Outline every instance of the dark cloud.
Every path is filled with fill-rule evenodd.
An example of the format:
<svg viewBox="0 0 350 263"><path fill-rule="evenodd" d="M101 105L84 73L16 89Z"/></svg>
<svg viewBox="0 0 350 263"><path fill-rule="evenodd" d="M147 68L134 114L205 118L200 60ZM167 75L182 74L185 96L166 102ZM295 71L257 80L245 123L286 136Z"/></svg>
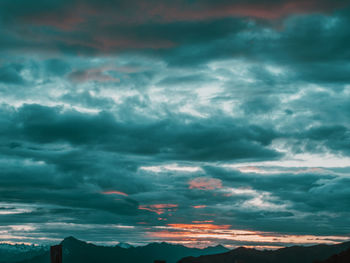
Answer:
<svg viewBox="0 0 350 263"><path fill-rule="evenodd" d="M349 196L350 192L346 190L348 183L348 179L340 176L333 175L330 171L321 173L317 170L308 172L300 170L295 173L290 172L263 175L258 173L248 173L242 174L235 170L210 167L206 167L206 171L214 176L223 180L223 185L229 185L237 189L252 189L273 194L277 199L270 199L275 204L283 204L287 206L287 211L251 211L249 212L245 209L233 211L227 211L227 215L223 214L221 218L229 217L235 217L244 228L253 223L262 228L271 231L305 234L310 230L327 235L334 234L335 230L339 234L346 234L349 229L345 227L347 223L346 215L350 212L346 201ZM336 229L327 227L333 219L336 220ZM225 197L227 202L231 202L235 199ZM293 222L293 227L288 227L289 222ZM225 201L220 200L221 205L225 203Z"/></svg>
<svg viewBox="0 0 350 263"><path fill-rule="evenodd" d="M70 71L70 65L66 62L62 60L58 59L49 59L45 61L45 66L48 72L49 72L54 75L58 76L62 76Z"/></svg>
<svg viewBox="0 0 350 263"><path fill-rule="evenodd" d="M350 151L350 131L347 127L340 125L331 125L333 126L325 125L321 125L323 126L313 127L306 131L302 136L307 138L306 144L309 150L318 151L322 151L321 147L325 147L335 152L341 152L345 155L349 155Z"/></svg>
<svg viewBox="0 0 350 263"><path fill-rule="evenodd" d="M23 66L19 64L11 64L0 67L0 83L8 84L12 84L17 85L26 83L25 82L25 81L21 75L21 71L23 68Z"/></svg>
<svg viewBox="0 0 350 263"><path fill-rule="evenodd" d="M243 110L248 114L255 113L266 114L270 112L279 105L279 100L278 98L270 97L264 96L266 97L256 97L245 102L242 106Z"/></svg>
<svg viewBox="0 0 350 263"><path fill-rule="evenodd" d="M216 79L203 75L199 74L197 75L183 76L179 76L173 77L175 76L167 77L158 82L157 84L167 86L182 86L188 84L201 84L199 83L205 84L216 81Z"/></svg>
<svg viewBox="0 0 350 263"><path fill-rule="evenodd" d="M265 159L278 158L280 154L267 148L273 139L277 137L277 133L272 129L268 129L253 125L245 125L245 121L226 118L211 120L201 120L191 119L183 120L179 118L159 121L145 120L134 123L120 122L113 116L105 112L97 114L83 114L76 111L65 111L59 108L46 107L38 105L25 105L16 112L12 112L11 131L7 130L8 136L14 140L22 139L40 143L69 143L73 145L88 145L110 151L132 154L156 156L160 158L179 160L195 160L199 161L212 160L228 160L260 158Z"/></svg>
<svg viewBox="0 0 350 263"><path fill-rule="evenodd" d="M275 0L267 1L263 4L257 0L247 1L238 0L234 1L223 0L214 2L210 1L179 1L175 3L171 1L159 2L161 1L109 1L111 0L101 1L90 0L85 2L77 1L69 1L53 2L39 1L34 5L27 5L27 3L22 1L3 1L2 6L7 12L6 18L11 18L12 16L29 17L33 19L36 23L43 22L60 27L54 23L57 22L58 15L63 15L64 18L62 28L66 26L73 26L83 22L90 16L105 14L108 18L114 11L122 16L119 18L114 18L114 20L125 22L143 22L152 19L163 21L174 20L205 20L219 17L240 16L248 16L266 19L273 19L296 13L308 13L333 10L335 8L343 7L348 2L344 1L333 2L328 0L318 1L294 1L292 5L288 0ZM73 10L77 12L77 17L73 20ZM23 8L19 9L17 4L21 4ZM144 13L140 12L143 7ZM130 15L129 19L126 14ZM38 18L34 19L36 15Z"/></svg>
<svg viewBox="0 0 350 263"><path fill-rule="evenodd" d="M263 5L258 1L220 1L215 3L208 1L201 2L197 1L164 2L154 1L97 1L74 1L52 2L41 1L29 7L20 1L2 1L3 20L13 31L7 31L8 38L18 42L15 47L21 46L26 49L47 50L57 50L70 53L85 53L89 54L117 52L128 50L166 50L189 44L213 42L212 41L236 34L243 30L249 29L242 18L246 17L267 20L273 20L283 18L296 13L331 12L339 7L343 7L346 1L331 2L326 0L321 3L314 1L305 2L301 1L265 1ZM231 42L215 43L220 53L237 54L247 51L247 47L251 40L237 47L236 41ZM319 36L315 32L306 38L314 37L317 41ZM205 50L206 58L210 60L210 50ZM194 62L196 54L201 56L198 52L191 55ZM299 45L303 45L304 40L300 39ZM295 37L290 43L299 39ZM305 52L305 57L311 53ZM8 45L9 50L14 46ZM36 40L40 36L40 43ZM259 47L254 47L258 52ZM19 11L18 5L22 6ZM297 49L300 53L302 49ZM298 30L299 34L303 32Z"/></svg>
<svg viewBox="0 0 350 263"><path fill-rule="evenodd" d="M94 108L94 107L103 108L110 108L114 106L115 104L113 100L108 98L100 98L92 96L90 92L85 91L83 92L78 93L72 92L68 92L61 97L62 101L73 104L78 103L83 106Z"/></svg>

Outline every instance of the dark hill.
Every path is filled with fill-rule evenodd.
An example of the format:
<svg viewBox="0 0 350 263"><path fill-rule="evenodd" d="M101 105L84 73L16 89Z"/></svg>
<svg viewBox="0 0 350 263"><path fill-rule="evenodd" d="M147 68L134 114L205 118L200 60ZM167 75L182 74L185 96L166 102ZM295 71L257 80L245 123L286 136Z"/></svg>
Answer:
<svg viewBox="0 0 350 263"><path fill-rule="evenodd" d="M345 251L344 251L339 254L334 255L329 258L328 259L323 261L318 261L314 263L349 263L350 261L350 249L349 249Z"/></svg>
<svg viewBox="0 0 350 263"><path fill-rule="evenodd" d="M250 263L311 263L317 260L324 260L332 255L337 254L349 248L350 248L350 242L340 243L342 244L330 245L318 245L306 247L298 246L289 247L276 250L269 250L261 251L254 249L250 249L241 247L222 254L183 258L179 263Z"/></svg>

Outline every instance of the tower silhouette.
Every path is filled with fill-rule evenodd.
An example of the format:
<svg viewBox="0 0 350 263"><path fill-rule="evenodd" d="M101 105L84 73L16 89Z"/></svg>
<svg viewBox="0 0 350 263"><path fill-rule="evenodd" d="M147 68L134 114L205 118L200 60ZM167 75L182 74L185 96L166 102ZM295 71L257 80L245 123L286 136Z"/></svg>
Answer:
<svg viewBox="0 0 350 263"><path fill-rule="evenodd" d="M62 263L62 245L55 245L50 247L50 251L51 263Z"/></svg>

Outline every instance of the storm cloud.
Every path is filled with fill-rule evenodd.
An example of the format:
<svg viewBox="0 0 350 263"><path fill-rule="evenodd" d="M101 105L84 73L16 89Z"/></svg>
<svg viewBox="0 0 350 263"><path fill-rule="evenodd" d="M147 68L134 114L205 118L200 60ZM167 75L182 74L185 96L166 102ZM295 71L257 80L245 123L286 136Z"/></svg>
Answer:
<svg viewBox="0 0 350 263"><path fill-rule="evenodd" d="M71 235L90 241L113 244L119 241L141 244L154 241L176 242L199 246L221 243L232 247L243 244L270 247L300 244L333 243L349 239L350 161L350 50L349 7L347 1L292 1L286 0L252 1L129 1L40 1L5 0L0 3L0 210L0 241L50 243ZM194 236L183 236L192 227ZM205 233L208 238L204 239L195 233Z"/></svg>

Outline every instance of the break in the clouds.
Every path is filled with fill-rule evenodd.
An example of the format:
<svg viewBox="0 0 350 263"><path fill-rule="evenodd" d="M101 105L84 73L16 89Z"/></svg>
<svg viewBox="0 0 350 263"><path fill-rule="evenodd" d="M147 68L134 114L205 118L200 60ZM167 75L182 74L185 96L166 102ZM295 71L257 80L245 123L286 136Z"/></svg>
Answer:
<svg viewBox="0 0 350 263"><path fill-rule="evenodd" d="M41 1L2 0L0 7L0 241L40 243L51 243L71 235L94 242L111 243L120 241L140 244L155 241L165 241L197 246L219 243L230 246L244 245L274 247L297 243L306 244L340 242L350 238L350 50L349 1L292 1L286 0L252 1L93 1Z"/></svg>

